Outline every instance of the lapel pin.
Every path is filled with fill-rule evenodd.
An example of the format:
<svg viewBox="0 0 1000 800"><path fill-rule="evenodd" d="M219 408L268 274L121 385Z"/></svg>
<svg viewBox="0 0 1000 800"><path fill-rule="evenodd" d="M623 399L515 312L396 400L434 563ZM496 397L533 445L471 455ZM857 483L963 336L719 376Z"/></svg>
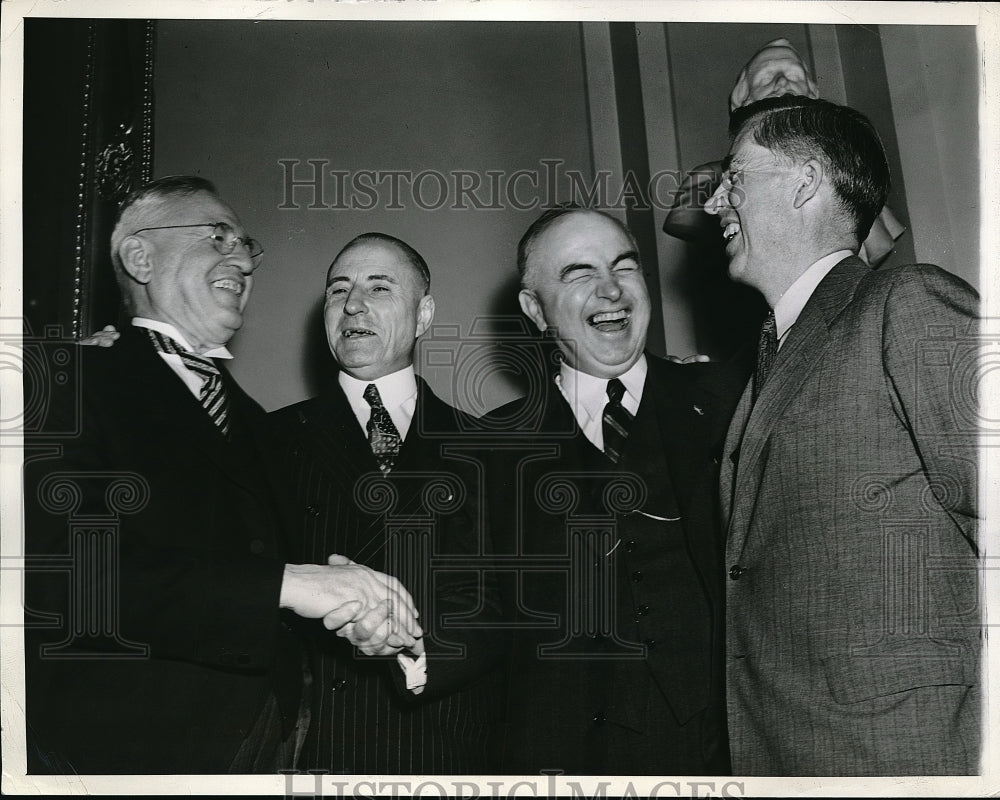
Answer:
<svg viewBox="0 0 1000 800"><path fill-rule="evenodd" d="M699 415L704 415L704 411L701 407L697 405L693 405L693 410Z"/></svg>

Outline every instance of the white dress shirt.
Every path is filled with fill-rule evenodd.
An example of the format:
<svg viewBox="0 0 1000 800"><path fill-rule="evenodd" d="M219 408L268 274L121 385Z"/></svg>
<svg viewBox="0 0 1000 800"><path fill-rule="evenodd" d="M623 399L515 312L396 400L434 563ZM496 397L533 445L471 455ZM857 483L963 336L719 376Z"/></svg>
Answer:
<svg viewBox="0 0 1000 800"><path fill-rule="evenodd" d="M849 250L840 250L823 257L816 261L804 272L795 281L780 298L774 308L776 330L779 349L788 331L796 322L802 310L819 284L841 260L855 254Z"/></svg>
<svg viewBox="0 0 1000 800"><path fill-rule="evenodd" d="M369 384L375 384L382 401L403 441L405 441L415 410L417 395L417 387L414 369L411 365L398 371L371 381L359 380L342 371L338 374L338 382L363 430L367 433L367 427L371 413L371 407L362 395Z"/></svg>
<svg viewBox="0 0 1000 800"><path fill-rule="evenodd" d="M563 396L569 404L576 420L587 439L599 450L604 451L603 432L603 411L608 402L607 387L609 379L596 377L572 368L563 360L556 382ZM621 404L634 417L638 410L648 369L644 354L628 371L618 377L625 389Z"/></svg>
<svg viewBox="0 0 1000 800"><path fill-rule="evenodd" d="M178 354L159 352L160 356L181 379L194 396L200 400L201 390L206 378L191 370L186 366ZM135 327L151 329L159 332L173 339L184 349L190 352L195 352L184 337L170 324L155 320L134 316L130 323ZM197 355L209 358L233 359L232 355L225 346L221 346Z"/></svg>

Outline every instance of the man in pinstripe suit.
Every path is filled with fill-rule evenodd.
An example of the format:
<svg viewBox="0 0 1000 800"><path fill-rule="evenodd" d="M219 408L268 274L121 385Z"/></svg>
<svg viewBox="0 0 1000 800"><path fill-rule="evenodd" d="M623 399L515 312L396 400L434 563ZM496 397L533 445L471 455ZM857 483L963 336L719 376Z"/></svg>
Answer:
<svg viewBox="0 0 1000 800"><path fill-rule="evenodd" d="M352 634L359 639L382 626L359 655L348 643L321 634L313 637L313 697L310 730L298 768L344 774L424 774L488 772L487 738L497 675L491 667L499 661L492 636L467 627L470 617L495 614L498 604L492 591L482 589L478 574L454 562L485 553L487 545L474 454L462 446L460 432L469 429L469 419L437 398L412 369L416 339L428 329L435 311L426 261L404 241L376 232L355 238L337 255L327 275L324 312L328 343L339 368L336 384L319 396L276 412L271 416L285 445L280 460L291 486L290 528L301 532L301 557L323 564L332 553L398 577L415 597L425 636L405 653L386 635L385 619L376 612L355 622ZM452 559L451 567L440 567L439 557Z"/></svg>

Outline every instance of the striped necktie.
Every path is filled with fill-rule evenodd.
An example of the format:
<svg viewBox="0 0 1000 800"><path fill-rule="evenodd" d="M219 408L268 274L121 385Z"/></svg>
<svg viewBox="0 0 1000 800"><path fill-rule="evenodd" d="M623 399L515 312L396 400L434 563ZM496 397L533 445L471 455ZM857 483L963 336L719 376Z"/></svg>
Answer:
<svg viewBox="0 0 1000 800"><path fill-rule="evenodd" d="M606 390L609 400L604 409L602 421L603 427L604 451L608 458L617 465L621 457L633 417L631 413L621 405L621 401L626 389L617 377L608 381Z"/></svg>
<svg viewBox="0 0 1000 800"><path fill-rule="evenodd" d="M371 408L371 414L367 426L370 446L380 469L384 473L388 473L393 467L400 451L402 439L388 411L383 404L378 390L375 384L368 384L362 396Z"/></svg>
<svg viewBox="0 0 1000 800"><path fill-rule="evenodd" d="M176 341L158 331L146 329L155 348L160 352L178 355L186 367L202 379L202 384L199 395L199 399L203 407L208 413L213 422L226 437L229 432L229 402L220 372L211 359L194 354L186 350Z"/></svg>

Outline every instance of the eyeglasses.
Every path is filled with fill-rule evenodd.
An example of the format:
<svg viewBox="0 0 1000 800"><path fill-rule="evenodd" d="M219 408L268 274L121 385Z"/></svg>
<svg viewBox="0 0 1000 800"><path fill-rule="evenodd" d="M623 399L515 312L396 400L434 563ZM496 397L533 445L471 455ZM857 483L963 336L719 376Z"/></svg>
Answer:
<svg viewBox="0 0 1000 800"><path fill-rule="evenodd" d="M137 235L146 231L200 227L209 227L214 228L209 236L215 249L222 255L231 255L239 244L246 248L251 259L254 259L254 270L259 266L259 258L263 252L261 244L253 238L237 236L232 226L224 222L213 222L211 223L199 223L180 225L149 227L136 231L131 235Z"/></svg>

